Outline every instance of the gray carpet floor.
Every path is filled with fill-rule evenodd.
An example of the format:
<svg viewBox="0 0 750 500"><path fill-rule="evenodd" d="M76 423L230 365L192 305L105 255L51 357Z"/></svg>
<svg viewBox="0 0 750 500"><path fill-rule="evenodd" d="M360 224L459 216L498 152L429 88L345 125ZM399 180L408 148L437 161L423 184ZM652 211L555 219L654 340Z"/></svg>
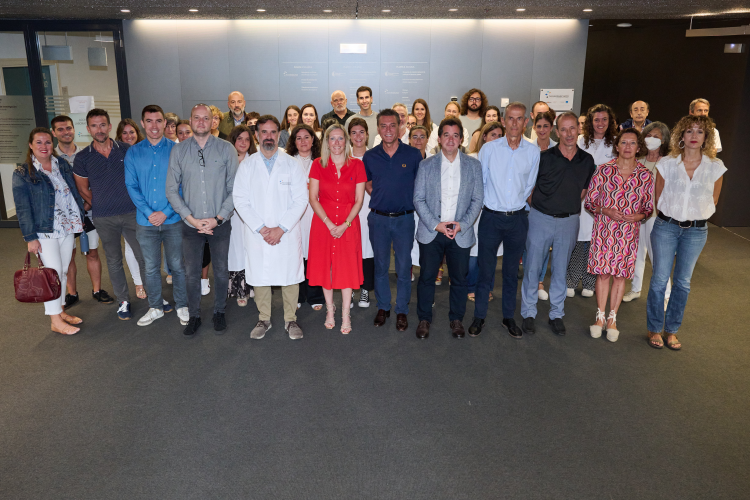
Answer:
<svg viewBox="0 0 750 500"><path fill-rule="evenodd" d="M209 323L214 291L202 301L207 322L193 339L185 339L174 312L146 328L134 323L147 309L146 301L135 299L133 321L118 321L115 306L96 305L87 292L90 281L80 257L78 276L82 302L69 311L85 319L81 333L68 338L51 332L41 305L18 304L12 297L12 273L22 265L25 248L18 230L3 229L0 239L0 318L0 498L5 499L491 499L691 499L748 498L750 487L750 394L747 284L750 279L750 241L718 227L710 227L708 243L698 263L681 335L682 352L650 349L645 340L645 297L622 306L619 316L620 341L613 343L587 335L596 310L594 300L577 296L566 301L567 337L555 337L545 323L549 303L541 303L536 335L514 340L500 326L500 300L491 301L487 327L479 338L453 339L447 327L448 285L438 286L432 335L427 341L416 340L415 285L407 333L396 332L394 317L380 330L371 326L375 308L353 310L353 332L347 336L323 329L324 314L304 305L298 316L306 338L291 342L284 331L280 293L274 295L273 327L263 341L251 341L248 334L258 317L253 302L243 309L231 300L227 310L228 332L216 337ZM473 306L470 302L465 323L471 322ZM111 292L105 266L105 287Z"/></svg>

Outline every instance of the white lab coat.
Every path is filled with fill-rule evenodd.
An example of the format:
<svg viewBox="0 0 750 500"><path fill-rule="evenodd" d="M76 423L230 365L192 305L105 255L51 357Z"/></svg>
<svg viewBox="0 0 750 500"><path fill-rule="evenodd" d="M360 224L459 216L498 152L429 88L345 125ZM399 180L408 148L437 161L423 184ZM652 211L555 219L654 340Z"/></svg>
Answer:
<svg viewBox="0 0 750 500"><path fill-rule="evenodd" d="M279 149L278 155L270 175L263 161L262 153L258 152L243 161L240 165L235 181L233 195L235 208L244 223L244 241L246 264L246 282L253 286L285 286L301 283L304 279L304 270L300 221L308 202L308 193L306 176L298 161ZM258 230L264 226L271 228L282 226L289 231L281 237L280 244L273 246L267 244Z"/></svg>
<svg viewBox="0 0 750 500"><path fill-rule="evenodd" d="M245 257L243 231L243 224L239 215L233 210L230 217L230 221L232 229L228 254L228 270L231 272L238 272L245 269ZM250 156L246 153L243 161Z"/></svg>
<svg viewBox="0 0 750 500"><path fill-rule="evenodd" d="M299 154L293 157L297 160L305 175L308 188L308 202L300 222L301 226L303 257L306 261L308 259L309 243L310 233L314 212L309 203L309 174L313 160L312 157L308 158L302 158Z"/></svg>

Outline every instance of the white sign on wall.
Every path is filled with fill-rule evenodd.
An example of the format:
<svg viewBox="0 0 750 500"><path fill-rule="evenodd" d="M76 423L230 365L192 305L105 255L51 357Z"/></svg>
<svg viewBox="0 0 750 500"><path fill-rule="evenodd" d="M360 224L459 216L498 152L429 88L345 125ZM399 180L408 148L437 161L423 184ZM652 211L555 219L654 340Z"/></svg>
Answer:
<svg viewBox="0 0 750 500"><path fill-rule="evenodd" d="M550 108L556 111L572 111L574 95L574 89L540 89L540 96L539 100L547 103Z"/></svg>

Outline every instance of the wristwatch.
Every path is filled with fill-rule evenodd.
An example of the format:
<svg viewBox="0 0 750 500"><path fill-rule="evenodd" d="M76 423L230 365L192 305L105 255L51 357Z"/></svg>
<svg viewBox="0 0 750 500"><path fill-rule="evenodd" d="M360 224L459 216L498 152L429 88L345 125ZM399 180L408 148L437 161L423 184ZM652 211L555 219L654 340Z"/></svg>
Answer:
<svg viewBox="0 0 750 500"><path fill-rule="evenodd" d="M217 227L222 225L225 221L224 219L221 219L217 217L216 216L215 219L217 223Z"/></svg>

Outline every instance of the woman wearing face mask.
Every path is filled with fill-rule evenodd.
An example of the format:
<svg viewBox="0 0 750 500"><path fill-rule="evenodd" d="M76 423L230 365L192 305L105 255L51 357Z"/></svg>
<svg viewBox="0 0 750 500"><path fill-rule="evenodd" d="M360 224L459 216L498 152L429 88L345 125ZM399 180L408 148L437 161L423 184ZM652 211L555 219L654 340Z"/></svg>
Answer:
<svg viewBox="0 0 750 500"><path fill-rule="evenodd" d="M19 225L29 252L41 257L44 266L55 269L60 279L60 290L65 291L68 268L75 245L75 234L83 231L84 202L76 187L71 166L63 158L57 158L54 152L52 132L45 128L34 128L30 134L26 162L14 170L12 178L12 188ZM76 334L80 329L74 325L82 324L82 319L66 314L63 310L64 296L62 292L59 298L44 302L45 314L51 317L51 330L66 335ZM54 204L49 204L47 200L54 200Z"/></svg>
<svg viewBox="0 0 750 500"><path fill-rule="evenodd" d="M340 289L342 294L342 320L341 333L346 334L351 332L350 308L353 288L359 288L363 282L361 239L359 215L364 199L365 184L367 179L363 162L350 157L347 134L342 125L334 124L326 130L321 157L313 162L309 177L309 201L315 213L310 232L309 265L307 271L307 276L311 285L323 287L326 304L325 328L332 329L335 325L335 307L333 301L333 289Z"/></svg>
<svg viewBox="0 0 750 500"><path fill-rule="evenodd" d="M623 302L628 302L640 298L641 294L643 276L645 268L646 256L650 256L653 265L653 253L650 236L656 219L656 211L654 210L649 218L641 222L638 252L630 291L624 295ZM660 159L669 153L670 130L663 122L654 122L644 127L643 133L647 151L646 156L639 159L655 178L656 165ZM667 304L671 291L671 279L669 279L665 293L665 305Z"/></svg>
<svg viewBox="0 0 750 500"><path fill-rule="evenodd" d="M321 128L319 123L317 110L313 104L305 104L301 109L301 115L302 123L312 128L315 134L318 137L319 141L322 137L323 130Z"/></svg>
<svg viewBox="0 0 750 500"><path fill-rule="evenodd" d="M616 319L624 290L625 280L631 277L635 266L641 221L648 217L653 210L653 177L650 171L636 159L639 153L646 149L642 136L635 128L629 128L620 132L615 140L615 159L598 167L590 182L584 202L586 210L594 214L594 223L587 271L597 276L596 283L597 310L595 324L589 327L591 338L599 338L606 326L606 338L611 342L617 341L619 336ZM610 305L610 312L605 321L605 312L608 296Z"/></svg>
<svg viewBox="0 0 750 500"><path fill-rule="evenodd" d="M367 217L370 212L369 206L370 200L370 195L365 191L362 207L359 213L360 226L361 230L363 283L360 288L360 298L358 304L359 307L366 308L370 306L369 292L374 290L374 254L371 243L369 239L369 228ZM350 157L355 159L362 160L364 155L368 148L367 145L369 141L369 132L367 123L364 119L357 117L353 117L347 124L351 147Z"/></svg>
<svg viewBox="0 0 750 500"><path fill-rule="evenodd" d="M481 135L482 130L487 123L498 122L500 119L501 114L499 108L493 105L487 106L487 108L481 122L480 126L472 135L469 146L469 151L474 151Z"/></svg>
<svg viewBox="0 0 750 500"><path fill-rule="evenodd" d="M293 128L285 152L296 159L308 177L313 161L320 157L321 147L320 142L311 127L305 124L299 124ZM318 286L310 286L306 278L299 286L298 301L299 306L304 303L309 303L315 311L321 311L325 302L322 287ZM302 236L303 257L306 274L309 252L310 230L314 214L309 203L300 221Z"/></svg>
<svg viewBox="0 0 750 500"><path fill-rule="evenodd" d="M289 139L292 129L298 124L301 112L299 108L294 105L289 105L284 113L284 117L281 123L281 131L279 135L278 147L284 149Z"/></svg>
<svg viewBox="0 0 750 500"><path fill-rule="evenodd" d="M609 106L602 104L596 104L587 111L582 134L578 139L578 147L592 155L597 166L608 162L615 158L613 151L614 141L617 135L617 130L614 112ZM588 263L589 250L593 228L593 216L585 210L582 203L578 240L572 252L567 271L567 297L573 297L578 283L582 283L581 296L586 297L593 297L597 277L586 271Z"/></svg>
<svg viewBox="0 0 750 500"><path fill-rule="evenodd" d="M671 350L679 350L682 346L676 335L681 324L690 288L690 281L698 258L706 242L708 229L707 220L714 214L721 190L723 177L726 169L722 161L716 158L715 133L714 123L709 117L689 115L681 119L672 131L670 154L658 161L654 195L658 212L651 236L653 252L653 270L647 302L648 343L655 348L661 348L665 343ZM663 306L665 289L674 264L674 270L672 294L665 313ZM662 329L667 338L662 338Z"/></svg>

